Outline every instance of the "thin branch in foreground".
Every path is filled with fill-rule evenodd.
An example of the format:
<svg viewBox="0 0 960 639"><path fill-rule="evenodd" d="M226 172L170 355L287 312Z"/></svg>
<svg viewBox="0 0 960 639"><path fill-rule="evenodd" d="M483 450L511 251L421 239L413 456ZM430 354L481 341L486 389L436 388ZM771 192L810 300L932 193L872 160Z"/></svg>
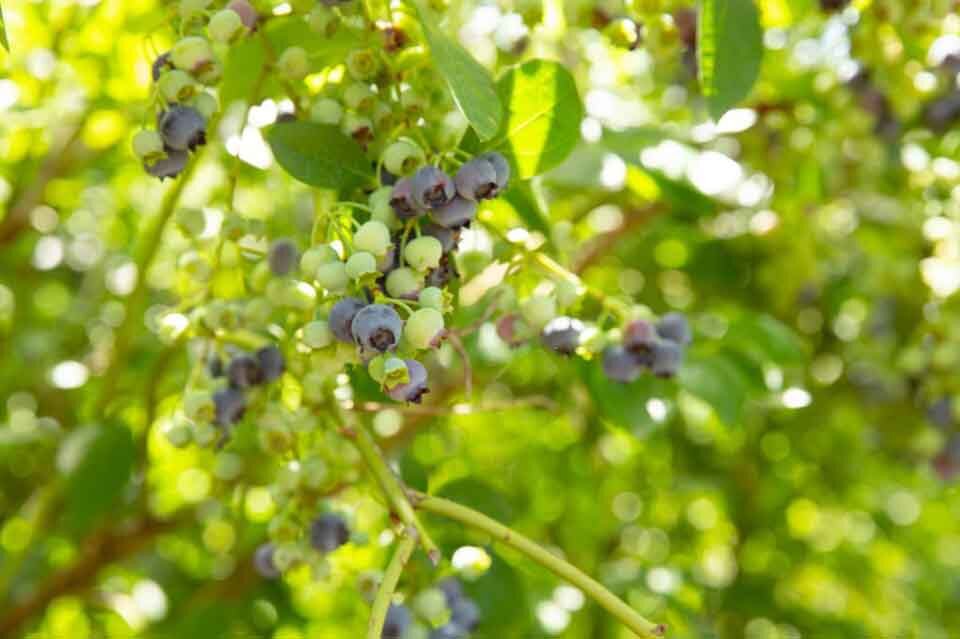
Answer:
<svg viewBox="0 0 960 639"><path fill-rule="evenodd" d="M410 496L415 508L442 516L491 535L496 540L522 553L532 560L583 591L639 637L650 639L664 636L667 628L662 624L657 624L646 619L601 584L568 562L548 551L526 537L481 513L452 501L409 490Z"/></svg>
<svg viewBox="0 0 960 639"><path fill-rule="evenodd" d="M387 615L399 580L404 569L417 545L417 531L413 529L408 529L399 544L388 566L373 603L368 629L367 639L381 639Z"/></svg>

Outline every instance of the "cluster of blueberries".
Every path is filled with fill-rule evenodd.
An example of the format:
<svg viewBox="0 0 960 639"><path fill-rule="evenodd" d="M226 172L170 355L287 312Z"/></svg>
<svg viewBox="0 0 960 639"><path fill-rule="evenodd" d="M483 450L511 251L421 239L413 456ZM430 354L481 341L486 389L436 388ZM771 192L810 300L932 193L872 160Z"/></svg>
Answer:
<svg viewBox="0 0 960 639"><path fill-rule="evenodd" d="M308 533L310 545L315 550L323 554L329 554L347 543L350 538L349 526L343 517L335 513L324 513L315 518L310 525ZM277 554L277 546L272 541L259 545L253 556L253 564L257 573L266 579L274 579L279 577L282 572L283 562L278 561Z"/></svg>
<svg viewBox="0 0 960 639"><path fill-rule="evenodd" d="M414 608L423 617L436 618L433 608L442 607L440 614L448 620L432 631L428 639L466 639L480 624L480 610L476 603L465 594L462 584L458 579L451 577L440 581L435 588L414 598ZM403 604L392 604L389 608L383 630L381 635L382 639L403 639L408 631L415 624L415 611Z"/></svg>
<svg viewBox="0 0 960 639"><path fill-rule="evenodd" d="M686 316L681 313L673 312L663 316L658 322L654 323L641 319L631 321L624 328L621 344L608 346L603 353L603 369L607 377L618 382L628 383L637 379L645 369L660 377L673 377L677 372L682 362L685 350L692 340L692 334Z"/></svg>
<svg viewBox="0 0 960 639"><path fill-rule="evenodd" d="M253 355L245 354L234 356L225 368L219 357L211 359L209 365L209 372L213 378L226 377L228 385L213 394L214 409L214 422L221 427L226 427L236 423L243 417L246 407L245 390L274 381L282 375L285 369L285 360L281 351L275 346L271 345L257 350Z"/></svg>

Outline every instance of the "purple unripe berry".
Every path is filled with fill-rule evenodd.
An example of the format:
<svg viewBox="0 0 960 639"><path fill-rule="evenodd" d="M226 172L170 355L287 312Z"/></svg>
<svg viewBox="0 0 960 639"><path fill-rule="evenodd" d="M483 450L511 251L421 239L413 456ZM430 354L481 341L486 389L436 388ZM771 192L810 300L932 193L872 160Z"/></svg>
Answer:
<svg viewBox="0 0 960 639"><path fill-rule="evenodd" d="M622 342L624 347L629 351L635 355L641 355L648 352L657 340L657 333L655 328L651 322L641 319L637 319L628 323L624 328Z"/></svg>
<svg viewBox="0 0 960 639"><path fill-rule="evenodd" d="M441 207L451 200L456 195L456 188L453 181L447 174L437 167L431 166L425 166L418 170L411 180L412 196L414 201L419 208L426 209L432 209Z"/></svg>
<svg viewBox="0 0 960 639"><path fill-rule="evenodd" d="M268 254L268 261L271 272L275 275L280 276L284 276L291 272L298 260L298 251L295 244L290 239L279 239L271 244Z"/></svg>
<svg viewBox="0 0 960 639"><path fill-rule="evenodd" d="M256 26L258 19L258 15L256 9L246 0L232 0L228 4L226 8L234 11L239 15L245 27L252 30Z"/></svg>
<svg viewBox="0 0 960 639"><path fill-rule="evenodd" d="M366 303L356 298L348 297L337 302L332 308L328 320L330 328L336 338L341 341L347 343L354 343L351 326L354 318L361 309L368 305Z"/></svg>
<svg viewBox="0 0 960 639"><path fill-rule="evenodd" d="M152 163L144 165L146 172L150 175L161 179L170 178L174 178L182 172L186 166L189 156L187 152L182 150L167 149L164 157Z"/></svg>
<svg viewBox="0 0 960 639"><path fill-rule="evenodd" d="M683 346L676 342L667 339L657 340L650 352L650 368L654 375L663 378L669 378L674 376L680 368L683 356Z"/></svg>
<svg viewBox="0 0 960 639"><path fill-rule="evenodd" d="M428 392L427 382L428 376L426 368L418 361L411 359L404 360L407 367L409 376L409 382L395 386L387 391L388 396L397 401L404 402L420 403L423 395Z"/></svg>
<svg viewBox="0 0 960 639"><path fill-rule="evenodd" d="M432 219L440 226L451 229L457 229L467 225L475 218L478 206L476 202L462 197L456 197L449 202L441 207L434 209L431 214Z"/></svg>
<svg viewBox="0 0 960 639"><path fill-rule="evenodd" d="M684 314L677 312L672 312L663 316L657 324L656 331L661 338L672 341L682 346L690 345L692 338L692 333L687 319Z"/></svg>
<svg viewBox="0 0 960 639"><path fill-rule="evenodd" d="M603 370L607 377L618 382L628 383L637 379L642 371L641 365L635 357L627 350L619 345L606 347L603 354Z"/></svg>
<svg viewBox="0 0 960 639"><path fill-rule="evenodd" d="M403 322L393 307L383 304L371 304L358 311L353 319L351 326L353 337L357 344L365 350L380 352L393 351L398 344L403 327Z"/></svg>
<svg viewBox="0 0 960 639"><path fill-rule="evenodd" d="M256 572L261 576L268 579L274 579L280 576L280 572L274 562L275 545L271 543L264 543L257 548L254 554L253 563Z"/></svg>
<svg viewBox="0 0 960 639"><path fill-rule="evenodd" d="M545 346L562 355L572 355L579 345L583 324L578 320L567 317L557 317L546 325L541 333L541 341Z"/></svg>
<svg viewBox="0 0 960 639"><path fill-rule="evenodd" d="M394 185L389 202L397 216L401 219L409 219L417 217L421 215L425 212L416 202L413 197L413 186L411 178L400 178Z"/></svg>
<svg viewBox="0 0 960 639"><path fill-rule="evenodd" d="M227 375L230 387L240 389L258 385L264 382L264 373L257 359L248 355L241 355L233 359L230 363L227 369Z"/></svg>
<svg viewBox="0 0 960 639"><path fill-rule="evenodd" d="M476 158L485 160L493 166L496 174L496 183L498 188L496 193L489 197L493 197L506 189L509 182L510 174L510 167L505 157L501 154L495 151L482 154Z"/></svg>
<svg viewBox="0 0 960 639"><path fill-rule="evenodd" d="M285 359L278 347L272 345L259 349L256 353L256 357L259 367L262 372L262 377L265 382L270 382L279 378L283 373L285 369Z"/></svg>
<svg viewBox="0 0 960 639"><path fill-rule="evenodd" d="M215 423L223 427L231 425L237 422L242 418L246 408L244 395L239 389L233 388L227 388L216 391L213 396L215 411L215 415L214 419Z"/></svg>
<svg viewBox="0 0 960 639"><path fill-rule="evenodd" d="M496 170L492 162L484 158L475 158L462 166L456 174L455 183L457 191L460 196L469 200L488 199L496 196L499 190Z"/></svg>
<svg viewBox="0 0 960 639"><path fill-rule="evenodd" d="M182 105L174 105L159 116L158 129L167 147L177 150L193 150L198 146L205 144L206 140L206 121L200 113L191 107Z"/></svg>
<svg viewBox="0 0 960 639"><path fill-rule="evenodd" d="M337 514L325 514L320 516L312 522L309 533L310 541L313 548L321 552L327 553L332 552L348 542L350 535L349 529L345 520Z"/></svg>
<svg viewBox="0 0 960 639"><path fill-rule="evenodd" d="M409 609L405 606L397 604L391 604L387 612L381 636L382 639L401 639L412 622L412 615Z"/></svg>

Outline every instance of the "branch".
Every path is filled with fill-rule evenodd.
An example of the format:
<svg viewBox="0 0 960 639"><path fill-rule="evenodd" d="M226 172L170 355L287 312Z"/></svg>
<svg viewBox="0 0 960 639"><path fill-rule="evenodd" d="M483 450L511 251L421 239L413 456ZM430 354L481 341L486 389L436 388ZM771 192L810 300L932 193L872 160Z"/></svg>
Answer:
<svg viewBox="0 0 960 639"><path fill-rule="evenodd" d="M656 624L643 617L601 584L571 564L541 547L529 539L483 514L451 501L417 492L409 491L415 508L443 516L491 535L496 540L522 553L532 560L583 591L638 636L647 639L663 636L666 630L664 624Z"/></svg>
<svg viewBox="0 0 960 639"><path fill-rule="evenodd" d="M392 602L392 598L404 568L409 560L417 544L417 531L411 529L401 540L395 553L388 566L373 603L368 629L367 639L381 639L384 626L389 609Z"/></svg>
<svg viewBox="0 0 960 639"><path fill-rule="evenodd" d="M609 254L612 248L625 236L638 227L644 225L653 217L663 211L663 207L655 205L641 210L629 212L624 223L617 228L595 238L577 258L573 270L577 274L582 273L599 259Z"/></svg>

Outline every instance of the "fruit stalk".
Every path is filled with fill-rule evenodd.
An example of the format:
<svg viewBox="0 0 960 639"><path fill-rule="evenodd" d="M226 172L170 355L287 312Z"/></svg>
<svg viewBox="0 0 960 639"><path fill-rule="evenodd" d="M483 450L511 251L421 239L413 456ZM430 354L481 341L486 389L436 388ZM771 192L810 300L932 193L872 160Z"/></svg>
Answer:
<svg viewBox="0 0 960 639"><path fill-rule="evenodd" d="M508 527L479 512L452 501L409 490L414 507L420 510L443 516L491 535L494 539L522 553L532 560L583 591L638 636L644 639L662 637L666 630L664 625L652 622L640 615L627 604L598 582L574 566Z"/></svg>
<svg viewBox="0 0 960 639"><path fill-rule="evenodd" d="M393 596L402 573L412 554L417 545L418 535L416 529L408 529L401 539L384 575L381 583L373 602L367 635L367 639L381 639L387 614L390 608Z"/></svg>

